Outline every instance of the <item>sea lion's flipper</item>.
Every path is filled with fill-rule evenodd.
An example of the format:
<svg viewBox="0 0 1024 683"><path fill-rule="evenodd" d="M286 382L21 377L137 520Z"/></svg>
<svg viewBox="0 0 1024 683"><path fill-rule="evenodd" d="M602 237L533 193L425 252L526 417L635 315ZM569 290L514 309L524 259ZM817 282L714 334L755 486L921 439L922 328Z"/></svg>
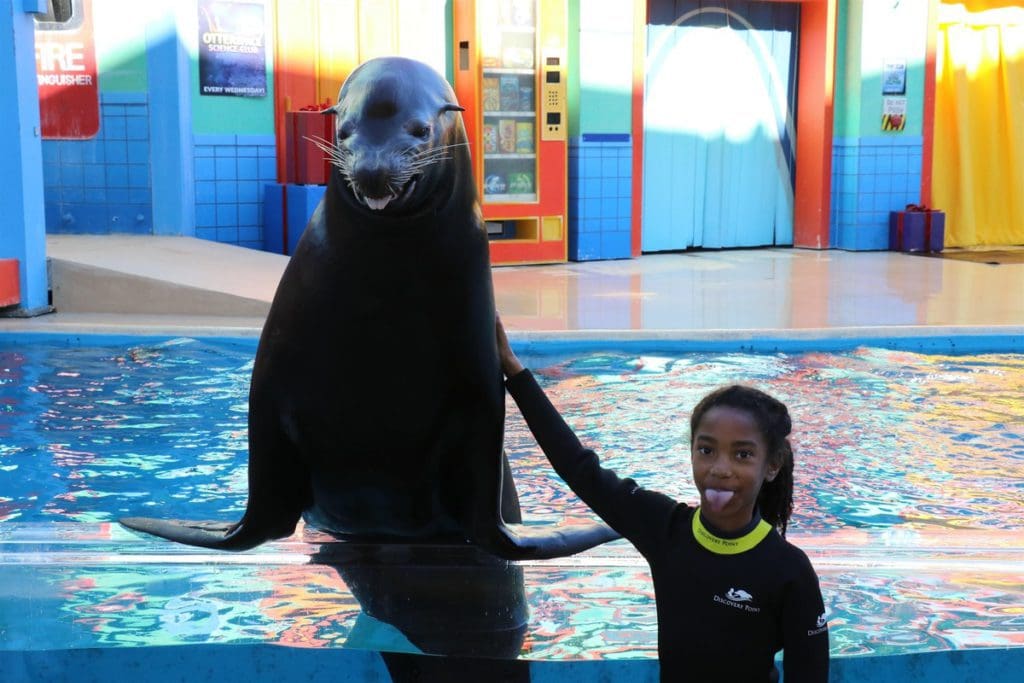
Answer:
<svg viewBox="0 0 1024 683"><path fill-rule="evenodd" d="M250 397L248 480L249 490L245 515L237 522L173 520L139 517L122 518L118 521L125 527L188 545L221 550L240 551L250 549L267 541L290 536L311 496L308 470L298 457L295 449L268 406L267 392ZM260 386L264 376L253 372L253 386Z"/></svg>
<svg viewBox="0 0 1024 683"><path fill-rule="evenodd" d="M501 526L500 531L506 541L502 546L491 551L506 559L516 560L537 559L548 559L573 555L610 541L622 538L619 534L605 524L594 522L593 523L551 526L547 525L528 526L520 524Z"/></svg>
<svg viewBox="0 0 1024 683"><path fill-rule="evenodd" d="M263 541L250 538L246 538L247 534L237 532L241 524L210 521L171 520L140 517L128 517L119 520L120 524L128 528L180 543L201 547L228 550L244 550L255 546Z"/></svg>
<svg viewBox="0 0 1024 683"><path fill-rule="evenodd" d="M501 505L501 517L495 521L495 527L491 533L482 530L482 536L475 539L481 546L498 556L509 560L548 559L572 555L604 543L621 538L619 534L603 523L527 526L522 524L517 492L506 455L502 452Z"/></svg>

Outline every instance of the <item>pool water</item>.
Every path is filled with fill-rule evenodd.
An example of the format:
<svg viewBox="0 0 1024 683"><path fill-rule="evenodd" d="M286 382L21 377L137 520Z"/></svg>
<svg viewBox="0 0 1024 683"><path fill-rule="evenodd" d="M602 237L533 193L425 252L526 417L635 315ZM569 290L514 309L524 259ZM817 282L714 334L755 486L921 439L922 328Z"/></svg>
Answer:
<svg viewBox="0 0 1024 683"><path fill-rule="evenodd" d="M678 499L694 502L687 448L689 411L708 390L732 382L751 383L786 401L793 416L797 491L789 538L806 550L818 569L829 613L833 655L862 656L992 647L1024 647L1024 447L1024 354L939 355L866 346L830 353L651 352L640 349L547 353L540 345L521 354L584 443L592 445L606 464ZM200 643L271 643L315 648L422 649L364 614L336 568L308 561L329 540L310 530L242 555L211 553L140 537L112 523L121 515L236 520L246 501L247 398L255 341L182 339L107 345L40 343L0 346L0 585L20 587L0 592L0 651ZM563 561L523 563L519 569L530 622L516 648L528 659L656 658L656 622L647 566L629 545L619 541ZM542 524L590 513L550 470L510 399L506 419L506 444L527 523ZM32 620L14 620L29 605Z"/></svg>

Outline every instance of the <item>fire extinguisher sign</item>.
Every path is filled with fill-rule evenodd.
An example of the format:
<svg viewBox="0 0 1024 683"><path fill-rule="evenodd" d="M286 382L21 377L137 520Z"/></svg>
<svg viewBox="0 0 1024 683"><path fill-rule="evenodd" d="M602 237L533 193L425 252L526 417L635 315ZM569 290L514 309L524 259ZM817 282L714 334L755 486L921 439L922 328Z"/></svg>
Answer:
<svg viewBox="0 0 1024 683"><path fill-rule="evenodd" d="M97 67L89 0L66 0L50 3L50 12L36 17L35 48L42 138L47 139L87 139L95 136L100 128Z"/></svg>

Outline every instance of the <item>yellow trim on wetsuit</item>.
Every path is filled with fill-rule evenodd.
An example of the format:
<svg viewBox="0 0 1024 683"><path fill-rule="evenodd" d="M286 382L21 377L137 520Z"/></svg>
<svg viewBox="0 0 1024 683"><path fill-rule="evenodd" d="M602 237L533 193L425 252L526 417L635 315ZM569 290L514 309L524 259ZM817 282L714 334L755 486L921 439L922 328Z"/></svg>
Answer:
<svg viewBox="0 0 1024 683"><path fill-rule="evenodd" d="M772 531L772 526L763 519L748 533L738 538L732 539L725 539L714 535L705 527L700 519L699 508L693 512L692 530L695 538L700 545L714 553L729 555L743 553L753 548L763 540Z"/></svg>

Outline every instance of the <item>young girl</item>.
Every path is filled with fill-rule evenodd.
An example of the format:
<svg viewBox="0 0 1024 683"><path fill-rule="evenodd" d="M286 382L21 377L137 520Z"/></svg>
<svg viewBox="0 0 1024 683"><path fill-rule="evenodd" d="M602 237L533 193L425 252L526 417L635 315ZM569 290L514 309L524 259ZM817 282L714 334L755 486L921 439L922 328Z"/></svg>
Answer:
<svg viewBox="0 0 1024 683"><path fill-rule="evenodd" d="M585 503L640 551L650 564L656 597L661 681L777 681L774 655L782 648L785 683L828 680L829 645L825 611L816 573L805 554L783 538L792 507L793 456L788 437L792 426L786 406L763 392L744 386L723 387L703 398L691 414L691 458L694 482L700 494L700 506L695 509L656 492L646 490L602 467L593 451L585 448L514 353L499 318L497 325L498 348L507 387L535 437L556 471Z"/></svg>

